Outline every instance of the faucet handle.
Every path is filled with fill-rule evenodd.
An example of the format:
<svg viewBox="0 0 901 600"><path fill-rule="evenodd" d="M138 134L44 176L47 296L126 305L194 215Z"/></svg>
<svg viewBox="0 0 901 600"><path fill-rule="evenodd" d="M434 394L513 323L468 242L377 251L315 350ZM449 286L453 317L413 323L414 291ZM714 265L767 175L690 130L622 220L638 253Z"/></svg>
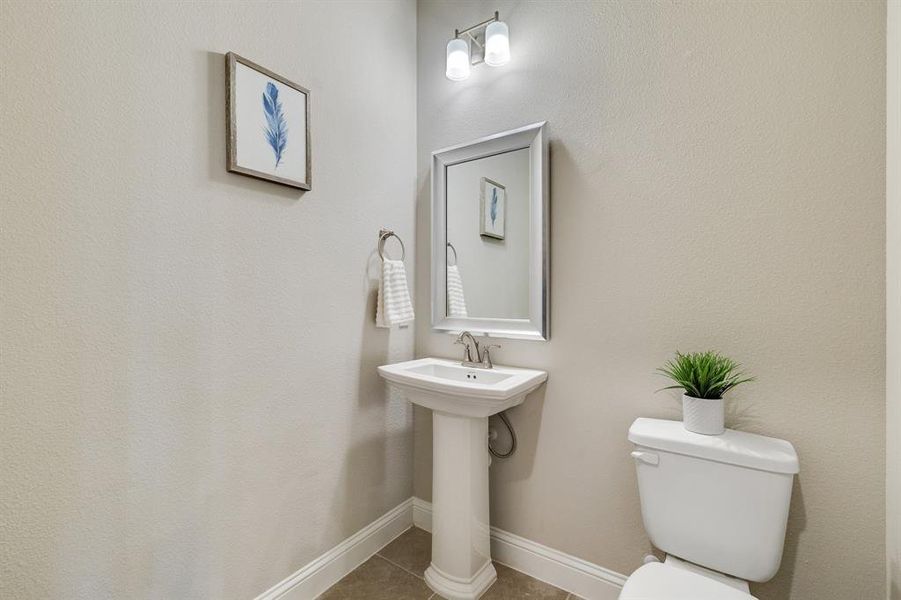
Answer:
<svg viewBox="0 0 901 600"><path fill-rule="evenodd" d="M499 348L503 347L499 344L495 344L485 343L482 347L482 362L486 368L493 368L493 363L491 359L490 352L491 348Z"/></svg>

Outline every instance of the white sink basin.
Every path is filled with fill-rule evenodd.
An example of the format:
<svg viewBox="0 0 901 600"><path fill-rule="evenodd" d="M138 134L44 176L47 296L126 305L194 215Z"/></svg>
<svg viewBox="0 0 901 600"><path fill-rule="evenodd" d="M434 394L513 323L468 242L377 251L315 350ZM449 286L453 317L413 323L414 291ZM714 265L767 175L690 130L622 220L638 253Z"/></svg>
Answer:
<svg viewBox="0 0 901 600"><path fill-rule="evenodd" d="M492 415L522 403L527 395L548 378L545 371L499 366L489 369L463 367L460 362L446 359L425 358L411 361L378 367L378 373L392 385L400 389L409 401L433 410L433 484L432 547L431 564L423 576L429 587L447 600L476 600L496 581L496 572L490 557L488 418Z"/></svg>
<svg viewBox="0 0 901 600"><path fill-rule="evenodd" d="M528 393L534 390L547 379L547 373L543 371L502 366L496 366L492 369L481 369L462 366L459 361L436 358L426 358L378 367L379 374L390 383L402 389L411 402L440 412L469 417L487 417L522 403Z"/></svg>

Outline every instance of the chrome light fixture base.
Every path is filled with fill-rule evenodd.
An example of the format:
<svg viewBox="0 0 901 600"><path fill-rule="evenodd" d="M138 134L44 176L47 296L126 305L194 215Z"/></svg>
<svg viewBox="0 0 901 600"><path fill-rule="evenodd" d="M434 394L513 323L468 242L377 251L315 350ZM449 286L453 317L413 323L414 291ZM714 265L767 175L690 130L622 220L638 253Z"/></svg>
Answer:
<svg viewBox="0 0 901 600"><path fill-rule="evenodd" d="M484 62L485 46L485 34L487 25L497 20L497 11L494 18L490 20L463 31L455 30L455 38L462 38L468 43L470 50L470 64L474 66Z"/></svg>

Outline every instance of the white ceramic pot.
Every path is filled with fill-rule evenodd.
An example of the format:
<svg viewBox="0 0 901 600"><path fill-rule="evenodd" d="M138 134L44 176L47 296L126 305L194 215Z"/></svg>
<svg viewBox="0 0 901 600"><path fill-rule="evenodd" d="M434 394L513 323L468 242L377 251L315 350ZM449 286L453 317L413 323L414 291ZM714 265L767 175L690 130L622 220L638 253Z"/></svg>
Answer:
<svg viewBox="0 0 901 600"><path fill-rule="evenodd" d="M724 399L708 399L696 398L683 394L682 398L683 412L683 424L686 430L696 433L708 435L719 435L725 432L724 421Z"/></svg>

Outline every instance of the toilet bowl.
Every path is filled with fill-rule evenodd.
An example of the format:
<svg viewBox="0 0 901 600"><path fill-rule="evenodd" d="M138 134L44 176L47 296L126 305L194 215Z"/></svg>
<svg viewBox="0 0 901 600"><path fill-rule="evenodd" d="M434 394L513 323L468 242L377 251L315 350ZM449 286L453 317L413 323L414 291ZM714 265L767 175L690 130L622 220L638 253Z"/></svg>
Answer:
<svg viewBox="0 0 901 600"><path fill-rule="evenodd" d="M619 596L619 600L755 600L754 596L750 595L748 583L743 580L732 578L691 564L668 555L664 563L654 562L643 565L630 576Z"/></svg>
<svg viewBox="0 0 901 600"><path fill-rule="evenodd" d="M753 600L748 581L767 582L778 570L781 561L793 479L799 469L798 456L788 441L727 429L723 435L704 435L687 431L679 421L639 418L631 426L628 438L635 446L632 456L635 461L644 527L653 545L667 553L666 561L646 563L629 577L620 595L619 600Z"/></svg>

